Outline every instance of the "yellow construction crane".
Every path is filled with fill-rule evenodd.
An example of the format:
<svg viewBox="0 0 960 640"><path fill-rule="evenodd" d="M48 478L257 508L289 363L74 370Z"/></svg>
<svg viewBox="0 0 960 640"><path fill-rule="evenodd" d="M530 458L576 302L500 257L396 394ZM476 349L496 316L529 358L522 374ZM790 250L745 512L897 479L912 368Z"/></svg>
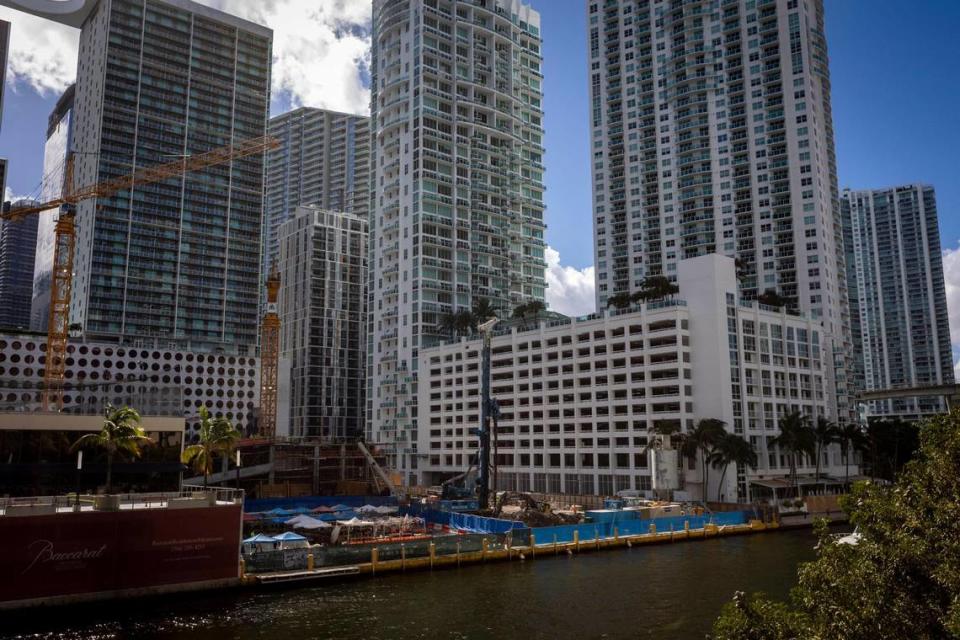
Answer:
<svg viewBox="0 0 960 640"><path fill-rule="evenodd" d="M177 160L137 170L131 174L75 189L73 187L73 154L68 156L64 170L63 194L58 198L33 207L17 208L0 214L0 218L14 221L66 205L72 208L61 213L56 225L47 346L44 379L43 410L61 411L63 404L63 390L69 329L69 311L72 287L76 223L72 206L88 198L105 198L138 186L159 182L181 175L226 163L238 158L259 154L277 148L281 143L269 136L262 136L202 153L185 156Z"/></svg>
<svg viewBox="0 0 960 640"><path fill-rule="evenodd" d="M277 310L278 294L281 282L278 274L274 266L267 280L267 310L262 321L261 332L261 348L260 415L258 423L258 435L272 440L276 435L277 396L277 379L280 335L280 322Z"/></svg>

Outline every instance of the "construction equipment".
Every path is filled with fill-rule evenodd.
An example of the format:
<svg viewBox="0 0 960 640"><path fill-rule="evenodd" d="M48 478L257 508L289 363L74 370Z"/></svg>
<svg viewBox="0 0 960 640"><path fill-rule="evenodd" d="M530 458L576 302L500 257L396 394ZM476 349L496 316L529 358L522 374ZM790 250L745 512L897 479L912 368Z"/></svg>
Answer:
<svg viewBox="0 0 960 640"><path fill-rule="evenodd" d="M358 441L357 446L366 459L371 468L374 472L374 477L377 481L378 489L382 482L383 488L389 489L391 495L402 496L402 490L394 485L391 481L389 477L379 464L363 442Z"/></svg>
<svg viewBox="0 0 960 640"><path fill-rule="evenodd" d="M258 422L258 432L261 437L274 438L276 434L277 384L280 331L280 322L277 310L277 302L281 279L273 267L267 281L267 309L261 325L261 369L260 392L260 418Z"/></svg>
<svg viewBox="0 0 960 640"><path fill-rule="evenodd" d="M444 500L460 500L476 498L477 474L474 470L476 460L474 460L466 471L451 478L441 483L441 490L440 497Z"/></svg>
<svg viewBox="0 0 960 640"><path fill-rule="evenodd" d="M217 148L207 152L184 156L174 161L136 170L130 174L74 189L74 152L69 153L65 164L63 190L60 197L32 207L15 208L0 214L1 219L15 221L53 209L64 207L56 224L51 298L44 380L43 409L57 411L63 408L63 390L69 330L69 310L71 297L76 234L74 205L89 198L106 198L135 187L159 182L178 176L226 163L238 158L254 155L279 147L280 142L268 135Z"/></svg>

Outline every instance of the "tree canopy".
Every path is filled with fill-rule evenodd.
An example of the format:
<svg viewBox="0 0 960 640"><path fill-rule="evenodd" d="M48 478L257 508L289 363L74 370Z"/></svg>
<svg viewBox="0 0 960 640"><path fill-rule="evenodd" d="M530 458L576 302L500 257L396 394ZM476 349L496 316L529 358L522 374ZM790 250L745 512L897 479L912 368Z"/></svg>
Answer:
<svg viewBox="0 0 960 640"><path fill-rule="evenodd" d="M860 535L857 544L838 543L821 524L817 559L799 568L799 583L786 603L773 602L761 595L748 597L740 593L726 606L714 626L714 640L754 639L883 640L960 638L960 410L930 419L919 428L920 447L916 458L906 464L893 485L864 482L855 484L851 494L840 501Z"/></svg>

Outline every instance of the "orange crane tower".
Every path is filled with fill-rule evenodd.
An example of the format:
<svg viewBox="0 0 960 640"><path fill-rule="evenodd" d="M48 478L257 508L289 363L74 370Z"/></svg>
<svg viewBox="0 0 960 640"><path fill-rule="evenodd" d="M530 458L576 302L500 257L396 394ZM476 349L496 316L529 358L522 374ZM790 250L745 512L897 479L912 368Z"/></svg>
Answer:
<svg viewBox="0 0 960 640"><path fill-rule="evenodd" d="M277 380L280 334L280 322L277 310L278 294L281 282L274 266L267 280L267 310L262 322L261 333L261 347L260 416L258 424L258 435L270 439L275 438L277 409Z"/></svg>
<svg viewBox="0 0 960 640"><path fill-rule="evenodd" d="M64 183L62 196L36 206L14 209L0 214L0 218L14 221L65 205L71 206L90 198L105 198L137 186L159 182L187 173L226 163L238 158L259 154L278 147L280 142L268 135L217 148L207 152L190 155L177 160L137 170L130 174L79 188L73 189L73 154L68 156L64 170ZM71 300L76 231L75 214L71 209L61 213L56 225L48 334L44 379L43 410L59 411L63 405L63 392L69 325L69 309Z"/></svg>

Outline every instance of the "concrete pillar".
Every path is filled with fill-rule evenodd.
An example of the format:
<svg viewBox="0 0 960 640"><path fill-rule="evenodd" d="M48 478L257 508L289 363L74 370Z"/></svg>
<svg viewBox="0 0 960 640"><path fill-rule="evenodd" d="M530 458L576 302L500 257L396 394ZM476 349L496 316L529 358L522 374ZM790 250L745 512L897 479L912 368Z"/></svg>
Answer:
<svg viewBox="0 0 960 640"><path fill-rule="evenodd" d="M307 569L311 571L314 570L315 566L315 559L313 554L312 552L307 555Z"/></svg>
<svg viewBox="0 0 960 640"><path fill-rule="evenodd" d="M652 522L649 527L649 533L652 534L656 534L657 532L656 525Z"/></svg>
<svg viewBox="0 0 960 640"><path fill-rule="evenodd" d="M482 557L484 561L488 558L489 545L488 540L484 537L482 540Z"/></svg>
<svg viewBox="0 0 960 640"><path fill-rule="evenodd" d="M275 473L274 469L275 457L275 451L276 445L270 445L269 450L269 457L270 469L268 475L268 483L272 485L275 483Z"/></svg>
<svg viewBox="0 0 960 640"><path fill-rule="evenodd" d="M429 550L430 564L431 568L433 568L436 555L436 550L435 543L431 542L429 545ZM484 558L486 554L486 541L485 538L483 542L484 546Z"/></svg>
<svg viewBox="0 0 960 640"><path fill-rule="evenodd" d="M378 562L378 558L379 552L378 548L374 547L371 551L371 556L372 574L375 575Z"/></svg>
<svg viewBox="0 0 960 640"><path fill-rule="evenodd" d="M532 531L530 534L530 541L531 557L535 559L536 551L536 540L535 535Z"/></svg>
<svg viewBox="0 0 960 640"><path fill-rule="evenodd" d="M573 535L573 542L575 546L576 551L579 551L580 547L579 538L579 530L574 530Z"/></svg>

